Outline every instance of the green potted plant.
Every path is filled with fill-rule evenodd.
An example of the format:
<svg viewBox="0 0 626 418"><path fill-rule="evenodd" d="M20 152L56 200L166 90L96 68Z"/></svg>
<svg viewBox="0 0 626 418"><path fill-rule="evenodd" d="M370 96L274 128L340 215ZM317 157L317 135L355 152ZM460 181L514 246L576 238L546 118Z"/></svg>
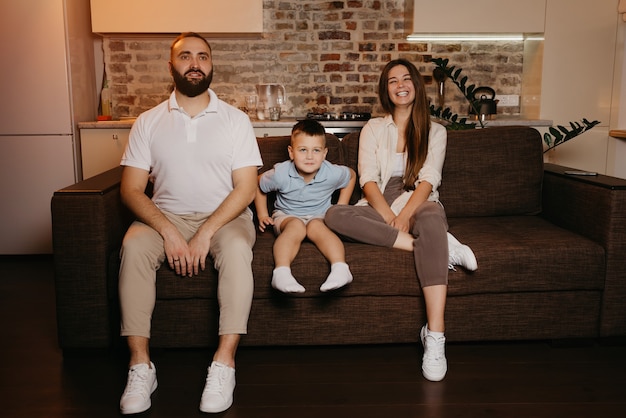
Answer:
<svg viewBox="0 0 626 418"><path fill-rule="evenodd" d="M590 121L584 118L579 122L569 122L570 128L560 125L550 127L548 132L544 133L543 140L547 147L544 151L545 153L593 128L601 122L596 120ZM450 60L439 58L434 58L430 61L434 63L440 74L442 73L454 83L459 89L463 95L469 102L470 106L474 106L474 102L473 98L476 87L474 84L467 85L468 76L461 76L462 69L454 66L448 66ZM443 121L446 128L451 130L468 129L476 129L477 123L468 123L466 118L461 118L448 107L444 109L441 106L437 107L430 105L430 112L432 116ZM485 127L483 121L477 118L481 128ZM478 109L474 109L474 113L478 114Z"/></svg>

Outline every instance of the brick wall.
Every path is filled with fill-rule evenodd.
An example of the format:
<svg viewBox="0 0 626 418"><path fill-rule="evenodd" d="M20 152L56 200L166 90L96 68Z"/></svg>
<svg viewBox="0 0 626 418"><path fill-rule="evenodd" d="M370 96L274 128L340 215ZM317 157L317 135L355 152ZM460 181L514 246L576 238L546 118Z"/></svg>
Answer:
<svg viewBox="0 0 626 418"><path fill-rule="evenodd" d="M484 43L464 42L449 44L425 43L410 43L405 40L404 21L405 0L349 0L337 1L265 0L264 5L264 32L261 39L209 39L213 50L214 76L212 87L221 99L242 107L245 95L255 93L255 85L259 83L282 83L286 88L287 102L284 106L284 115L299 116L309 111L352 111L381 113L376 92L380 70L387 61L400 57L412 60L425 77L431 100L436 104L437 88L432 79L433 64L428 61L433 57L450 58L450 64L462 69L470 84L491 86L499 94L521 94L523 42L505 42ZM135 116L167 98L172 86L167 64L172 37L121 38L107 37L103 41L105 67L113 92L113 117ZM449 79L446 83L446 104L457 114L467 113L467 103ZM519 113L519 108L500 108L499 113Z"/></svg>

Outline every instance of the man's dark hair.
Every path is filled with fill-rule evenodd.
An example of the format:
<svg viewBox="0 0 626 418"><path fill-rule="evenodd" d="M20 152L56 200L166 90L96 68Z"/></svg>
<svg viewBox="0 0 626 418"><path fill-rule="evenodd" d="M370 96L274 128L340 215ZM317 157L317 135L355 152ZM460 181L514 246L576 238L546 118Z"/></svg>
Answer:
<svg viewBox="0 0 626 418"><path fill-rule="evenodd" d="M203 41L207 46L210 52L212 52L211 47L209 43L204 37L197 33L193 32L184 32L179 35L175 38L171 44L170 49L170 55L173 50L175 44L181 40L187 38L194 37L192 38L197 38Z"/></svg>

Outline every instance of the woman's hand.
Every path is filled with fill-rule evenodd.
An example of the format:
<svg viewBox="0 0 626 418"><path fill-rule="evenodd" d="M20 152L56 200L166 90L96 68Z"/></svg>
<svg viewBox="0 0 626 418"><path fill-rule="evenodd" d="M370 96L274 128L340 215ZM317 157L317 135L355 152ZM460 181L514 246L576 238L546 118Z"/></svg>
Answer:
<svg viewBox="0 0 626 418"><path fill-rule="evenodd" d="M389 224L403 232L411 233L414 225L414 215L423 202L427 200L432 190L432 185L426 181L421 181L411 195L407 202L396 217Z"/></svg>
<svg viewBox="0 0 626 418"><path fill-rule="evenodd" d="M403 210L401 213L389 222L389 225L394 227L403 232L411 233L412 225L411 226L412 216L405 216Z"/></svg>

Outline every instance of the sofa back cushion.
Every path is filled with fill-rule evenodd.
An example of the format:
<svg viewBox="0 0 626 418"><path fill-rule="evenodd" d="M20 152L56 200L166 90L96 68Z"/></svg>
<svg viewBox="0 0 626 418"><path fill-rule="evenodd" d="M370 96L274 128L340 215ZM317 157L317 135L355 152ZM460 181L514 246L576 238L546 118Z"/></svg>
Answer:
<svg viewBox="0 0 626 418"><path fill-rule="evenodd" d="M541 196L543 176L543 150L541 137L538 131L528 127L518 126L514 127L498 127L460 131L449 131L447 151L442 176L443 180L439 190L441 200L449 217L517 215L532 215L541 212Z"/></svg>
<svg viewBox="0 0 626 418"><path fill-rule="evenodd" d="M352 132L346 135L342 138L342 142L345 165L351 168L358 174L358 150L360 134L360 131L356 132ZM350 204L354 204L363 197L359 181L357 181L352 195L350 200Z"/></svg>
<svg viewBox="0 0 626 418"><path fill-rule="evenodd" d="M445 206L447 217L516 215L535 214L541 212L541 191L543 176L543 151L541 137L538 131L532 128L520 126L508 126L468 130L448 131L447 151L442 176L443 180L439 188L440 200ZM352 133L342 139L346 164L356 170L357 165L359 133Z"/></svg>

